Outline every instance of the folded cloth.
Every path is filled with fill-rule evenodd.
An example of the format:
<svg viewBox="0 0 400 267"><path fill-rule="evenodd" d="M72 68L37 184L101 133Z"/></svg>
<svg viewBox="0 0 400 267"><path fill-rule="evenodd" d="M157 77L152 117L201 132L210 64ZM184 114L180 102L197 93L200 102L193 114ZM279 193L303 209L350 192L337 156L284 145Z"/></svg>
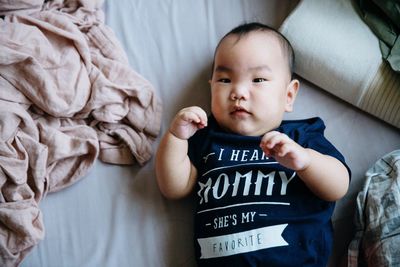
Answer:
<svg viewBox="0 0 400 267"><path fill-rule="evenodd" d="M12 0L14 1L6 0L0 0L0 16L6 15L9 14L29 14L34 13L41 10L44 0Z"/></svg>
<svg viewBox="0 0 400 267"><path fill-rule="evenodd" d="M397 0L359 0L354 2L358 4L364 20L369 26L374 33L380 40L380 47L383 58L388 62L393 70L400 73L400 2Z"/></svg>
<svg viewBox="0 0 400 267"><path fill-rule="evenodd" d="M296 55L295 70L297 74L318 86L322 89L391 124L400 129L400 73L394 72L382 58L379 47L379 41L360 17L352 0L302 0L283 23L280 30L292 44Z"/></svg>
<svg viewBox="0 0 400 267"><path fill-rule="evenodd" d="M78 181L88 172L97 158L105 162L119 164L146 163L152 155L152 145L160 130L161 103L150 83L129 67L127 57L113 33L103 22L104 14L93 1L47 1L38 9L35 3L29 8L26 1L16 1L14 8L6 4L10 1L0 1L0 10L4 16L0 21L0 115L0 266L17 266L24 257L44 236L44 226L38 205L47 193L60 190ZM16 15L12 13L13 8L18 11Z"/></svg>
<svg viewBox="0 0 400 267"><path fill-rule="evenodd" d="M349 246L348 255L348 267L367 266L400 266L400 183L400 150L396 150L379 159L367 172L365 183L363 188L357 197L357 208L355 217L356 233Z"/></svg>

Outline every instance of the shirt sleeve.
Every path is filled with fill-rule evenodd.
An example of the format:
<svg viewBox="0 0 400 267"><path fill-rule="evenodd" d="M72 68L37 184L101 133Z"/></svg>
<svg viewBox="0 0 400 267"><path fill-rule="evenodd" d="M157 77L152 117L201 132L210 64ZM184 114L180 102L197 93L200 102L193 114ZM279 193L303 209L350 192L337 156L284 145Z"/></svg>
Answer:
<svg viewBox="0 0 400 267"><path fill-rule="evenodd" d="M324 136L325 126L324 122L318 117L313 124L309 125L304 133L304 147L310 148L322 154L331 156L339 160L345 166L349 173L349 177L351 177L351 171L349 167L346 162L345 158L333 144Z"/></svg>
<svg viewBox="0 0 400 267"><path fill-rule="evenodd" d="M331 156L337 159L344 164L348 171L351 177L351 171L346 162L344 157L336 148L330 141L328 141L324 135L325 125L321 118L316 117L310 119L294 121L287 121L281 126L280 130L286 134L300 145L306 148L310 148L322 154Z"/></svg>

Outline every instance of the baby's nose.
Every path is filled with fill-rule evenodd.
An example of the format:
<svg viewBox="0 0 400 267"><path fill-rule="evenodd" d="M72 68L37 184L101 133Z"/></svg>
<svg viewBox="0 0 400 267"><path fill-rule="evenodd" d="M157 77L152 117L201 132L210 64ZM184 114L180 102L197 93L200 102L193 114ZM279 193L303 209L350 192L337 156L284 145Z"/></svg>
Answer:
<svg viewBox="0 0 400 267"><path fill-rule="evenodd" d="M230 97L231 100L247 100L248 98L248 88L246 85L242 84L238 84L233 86Z"/></svg>

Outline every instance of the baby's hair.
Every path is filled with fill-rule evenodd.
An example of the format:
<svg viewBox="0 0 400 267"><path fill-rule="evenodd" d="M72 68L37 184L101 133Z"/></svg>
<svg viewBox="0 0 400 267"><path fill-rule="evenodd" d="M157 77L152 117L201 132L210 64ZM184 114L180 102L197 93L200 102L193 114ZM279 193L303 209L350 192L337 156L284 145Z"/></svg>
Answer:
<svg viewBox="0 0 400 267"><path fill-rule="evenodd" d="M245 23L236 27L226 34L219 42L215 50L215 53L218 49L223 40L227 37L231 35L238 35L238 41L244 36L252 32L260 31L270 33L274 35L277 39L281 45L282 50L283 54L287 57L289 70L292 77L294 70L294 66L295 56L294 51L291 44L287 38L281 33L275 29L267 25L256 22L250 23Z"/></svg>

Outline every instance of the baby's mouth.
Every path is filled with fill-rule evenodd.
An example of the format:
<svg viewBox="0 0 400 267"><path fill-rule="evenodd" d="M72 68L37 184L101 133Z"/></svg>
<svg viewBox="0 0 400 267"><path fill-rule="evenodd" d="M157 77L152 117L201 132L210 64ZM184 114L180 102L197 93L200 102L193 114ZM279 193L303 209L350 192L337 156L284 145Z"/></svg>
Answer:
<svg viewBox="0 0 400 267"><path fill-rule="evenodd" d="M231 115L240 116L250 115L251 113L246 109L240 106L235 106L231 112L230 113Z"/></svg>

